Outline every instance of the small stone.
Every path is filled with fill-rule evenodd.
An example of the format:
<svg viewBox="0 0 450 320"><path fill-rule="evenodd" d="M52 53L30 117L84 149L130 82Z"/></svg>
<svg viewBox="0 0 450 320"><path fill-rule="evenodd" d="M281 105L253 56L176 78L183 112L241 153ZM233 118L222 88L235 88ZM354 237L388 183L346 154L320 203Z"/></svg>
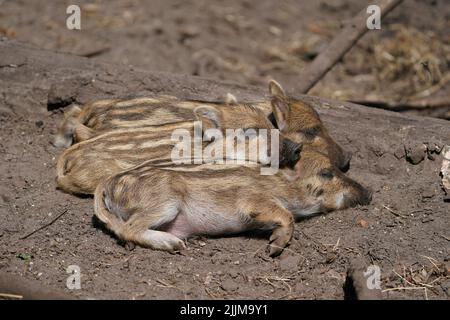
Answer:
<svg viewBox="0 0 450 320"><path fill-rule="evenodd" d="M288 256L288 257L281 259L279 265L281 270L284 271L294 271L298 269L298 265L300 261L300 258L297 256Z"/></svg>
<svg viewBox="0 0 450 320"><path fill-rule="evenodd" d="M150 31L151 30L156 34L160 35L160 34L164 33L164 26L161 20L158 19L154 19L150 27Z"/></svg>
<svg viewBox="0 0 450 320"><path fill-rule="evenodd" d="M200 31L196 26L190 25L186 26L185 26L180 30L180 34L183 39L196 37L197 36L200 34Z"/></svg>
<svg viewBox="0 0 450 320"><path fill-rule="evenodd" d="M422 223L426 223L434 221L434 219L430 217L426 217L421 220Z"/></svg>
<svg viewBox="0 0 450 320"><path fill-rule="evenodd" d="M364 219L360 219L358 222L358 225L365 229L367 229L369 227L369 223L365 220Z"/></svg>
<svg viewBox="0 0 450 320"><path fill-rule="evenodd" d="M418 144L420 145L415 145L405 146L406 158L408 161L414 165L418 164L424 160L427 154L427 147L423 144Z"/></svg>
<svg viewBox="0 0 450 320"><path fill-rule="evenodd" d="M275 26L270 26L269 28L269 32L274 35L276 36L280 36L282 34L282 30L279 28Z"/></svg>
<svg viewBox="0 0 450 320"><path fill-rule="evenodd" d="M236 291L239 287L239 285L234 281L230 279L226 279L228 280L223 281L221 285L221 288L226 291L229 292Z"/></svg>
<svg viewBox="0 0 450 320"><path fill-rule="evenodd" d="M198 243L198 245L202 247L206 246L206 243L203 241L199 240Z"/></svg>
<svg viewBox="0 0 450 320"><path fill-rule="evenodd" d="M435 193L433 189L429 189L422 191L422 200L430 199L434 197L435 195Z"/></svg>
<svg viewBox="0 0 450 320"><path fill-rule="evenodd" d="M209 272L206 277L204 283L205 285L209 285L210 284L212 280L212 276L211 272Z"/></svg>
<svg viewBox="0 0 450 320"><path fill-rule="evenodd" d="M421 273L422 276L425 280L426 278L428 275L428 274L425 269L423 269L422 268Z"/></svg>

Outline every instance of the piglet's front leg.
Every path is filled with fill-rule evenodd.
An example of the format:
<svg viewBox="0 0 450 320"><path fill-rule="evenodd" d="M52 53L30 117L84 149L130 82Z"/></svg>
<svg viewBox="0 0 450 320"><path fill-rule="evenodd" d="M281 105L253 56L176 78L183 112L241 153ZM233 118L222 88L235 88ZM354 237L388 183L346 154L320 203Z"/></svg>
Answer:
<svg viewBox="0 0 450 320"><path fill-rule="evenodd" d="M293 236L294 226L294 219L292 214L286 209L275 203L269 203L262 201L254 207L247 208L250 216L259 228L265 230L272 229L272 233L269 242L269 255L272 257L278 256L287 245Z"/></svg>

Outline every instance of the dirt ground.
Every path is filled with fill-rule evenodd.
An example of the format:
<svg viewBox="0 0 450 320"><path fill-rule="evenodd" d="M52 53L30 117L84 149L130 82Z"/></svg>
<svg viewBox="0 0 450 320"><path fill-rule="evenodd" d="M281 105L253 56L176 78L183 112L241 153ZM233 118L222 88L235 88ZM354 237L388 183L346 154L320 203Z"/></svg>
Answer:
<svg viewBox="0 0 450 320"><path fill-rule="evenodd" d="M61 110L48 111L49 96L84 103L93 99L115 96L170 94L183 98L214 99L231 89L241 99L261 98L266 79L273 76L292 92L301 67L314 55L311 48L318 50L338 31L334 27L360 10L355 1L301 1L257 1L198 1L195 6L182 1L101 1L90 3L83 1L86 17L82 22L83 31L69 31L64 28L66 1L56 1L49 7L34 1L0 1L0 34L46 49L93 57L89 60L39 51L37 57L27 57L27 50L13 54L0 47L0 259L0 272L20 276L83 298L146 299L343 299L345 274L352 261L362 259L367 266L373 264L381 267L381 284L384 298L401 299L448 299L450 294L449 220L450 202L445 202L439 176L442 155L430 153L429 157L414 166L404 158L405 148L415 150L425 142L430 149L450 143L449 121L404 115L331 101L327 104L309 97L337 141L355 154L348 175L374 190L374 199L371 205L318 216L298 222L292 243L279 258L271 259L264 250L268 239L247 235L218 239L197 238L189 240L186 254L171 254L139 248L129 251L93 222L92 198L78 198L55 189L55 162L59 152L49 143L62 116ZM373 84L368 72L366 84L350 72L352 57L366 56L357 53L392 31L386 30L377 35L369 35L314 89L313 94L342 99L366 99L369 92L382 93L384 88L392 88L386 94L396 100L403 84L400 79ZM442 1L406 1L385 21L417 29L438 40L434 57L447 56L449 6ZM77 264L81 270L81 290L68 290L66 267ZM175 76L154 71L203 76L240 83L236 85L182 76ZM407 93L412 96L436 85L440 80L424 84L419 79L416 87ZM51 225L25 239L20 239L64 212L62 216ZM436 64L442 80L448 72L448 61L443 65L438 58ZM304 39L312 39L306 48L298 48ZM102 62L126 64L118 68ZM271 52L278 47L282 52Z"/></svg>
<svg viewBox="0 0 450 320"><path fill-rule="evenodd" d="M243 0L222 1L198 0L194 2L154 0L90 1L77 1L82 10L81 31L72 31L65 28L66 7L74 1L54 1L46 5L30 0L0 1L0 34L52 50L90 57L95 60L134 65L149 70L204 76L244 84L265 86L270 77L279 80L287 88L295 90L296 82L304 67L322 50L340 30L340 26L363 9L363 2L355 0L311 1L284 0L280 1L263 0L259 1ZM396 104L445 95L450 89L450 7L445 0L406 0L382 20L381 30L369 31L330 73L312 90L310 94L340 100L386 102ZM443 107L424 110L406 109L405 112L417 113L450 119L450 107L448 103Z"/></svg>

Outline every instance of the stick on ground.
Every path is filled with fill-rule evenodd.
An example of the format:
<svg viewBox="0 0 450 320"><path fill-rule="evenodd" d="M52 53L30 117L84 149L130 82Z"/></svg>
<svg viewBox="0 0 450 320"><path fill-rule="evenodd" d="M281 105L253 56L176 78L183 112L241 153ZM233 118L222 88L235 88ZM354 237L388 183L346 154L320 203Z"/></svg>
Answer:
<svg viewBox="0 0 450 320"><path fill-rule="evenodd" d="M305 68L302 72L299 83L296 89L305 94L320 80L325 76L328 72L356 43L368 30L366 25L366 21L369 16L366 11L369 4L379 5L381 18L384 16L402 2L402 0L381 0L379 1L374 1L365 6L363 10L343 28L343 29L331 42L327 48L314 59L312 63L305 67Z"/></svg>
<svg viewBox="0 0 450 320"><path fill-rule="evenodd" d="M55 222L63 215L68 212L68 209L65 209L57 216L51 221L50 222L35 230L29 233L24 236L20 237L21 240L23 240L29 237L39 231L51 225Z"/></svg>
<svg viewBox="0 0 450 320"><path fill-rule="evenodd" d="M392 103L388 101L378 100L350 100L350 102L363 105L394 111L422 110L427 109L450 108L450 96L438 96L440 97L425 98L423 99L397 103Z"/></svg>

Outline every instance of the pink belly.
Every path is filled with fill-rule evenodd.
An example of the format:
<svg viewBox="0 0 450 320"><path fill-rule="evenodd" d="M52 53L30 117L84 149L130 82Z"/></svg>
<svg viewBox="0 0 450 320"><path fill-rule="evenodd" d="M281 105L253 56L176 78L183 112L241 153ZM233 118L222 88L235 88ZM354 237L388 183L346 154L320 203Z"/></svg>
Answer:
<svg viewBox="0 0 450 320"><path fill-rule="evenodd" d="M186 214L180 212L174 220L167 224L161 227L160 230L163 231L170 233L182 239L187 238L194 235L204 233L204 232L193 227L188 220Z"/></svg>
<svg viewBox="0 0 450 320"><path fill-rule="evenodd" d="M184 239L196 235L211 235L213 236L233 234L239 233L246 230L246 225L242 223L239 219L234 219L227 216L223 216L217 213L211 214L210 212L202 215L200 211L193 215L188 215L182 211L181 211L173 221L159 228L159 230L171 233L179 238ZM214 213L214 207L210 210Z"/></svg>

